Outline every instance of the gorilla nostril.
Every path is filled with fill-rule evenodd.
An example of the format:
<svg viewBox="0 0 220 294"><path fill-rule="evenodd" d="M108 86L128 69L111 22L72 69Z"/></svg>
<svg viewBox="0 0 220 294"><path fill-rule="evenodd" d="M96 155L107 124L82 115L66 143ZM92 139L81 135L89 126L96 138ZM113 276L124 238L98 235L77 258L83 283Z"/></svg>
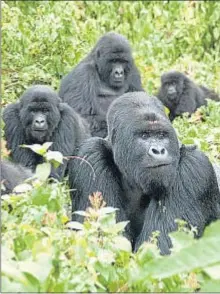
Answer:
<svg viewBox="0 0 220 294"><path fill-rule="evenodd" d="M36 127L40 128L44 127L46 121L43 117L39 117L35 119L34 123Z"/></svg>
<svg viewBox="0 0 220 294"><path fill-rule="evenodd" d="M37 123L41 124L44 123L44 120L36 120L36 124Z"/></svg>
<svg viewBox="0 0 220 294"><path fill-rule="evenodd" d="M152 148L152 152L155 154L159 154L159 150L155 149L156 148Z"/></svg>
<svg viewBox="0 0 220 294"><path fill-rule="evenodd" d="M161 153L161 154L165 154L166 149L164 148L162 148Z"/></svg>

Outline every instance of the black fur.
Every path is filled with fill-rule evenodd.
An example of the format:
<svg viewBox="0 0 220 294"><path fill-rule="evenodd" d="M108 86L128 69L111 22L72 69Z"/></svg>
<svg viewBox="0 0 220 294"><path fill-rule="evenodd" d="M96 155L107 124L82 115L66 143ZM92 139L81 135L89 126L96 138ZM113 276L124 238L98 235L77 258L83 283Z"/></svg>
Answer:
<svg viewBox="0 0 220 294"><path fill-rule="evenodd" d="M214 164L213 163L214 171L215 171L218 183L219 189L220 191L220 165Z"/></svg>
<svg viewBox="0 0 220 294"><path fill-rule="evenodd" d="M7 148L11 150L11 156L14 161L32 169L34 171L37 164L42 162L43 158L29 149L20 147L23 144L41 144L47 142L53 142L50 150L59 151L65 156L74 155L81 142L89 136L89 130L86 122L70 107L65 103L63 103L56 93L52 89L47 86L41 85L36 85L26 90L17 103L13 103L7 106L3 113L3 119L5 123L5 136L7 143ZM58 174L52 176L63 176L66 165L65 164L57 170Z"/></svg>
<svg viewBox="0 0 220 294"><path fill-rule="evenodd" d="M82 210L88 206L88 195L93 192L100 191L108 205L120 208L118 215L118 220L130 219L130 227L127 232L135 244L136 249L146 240L150 239L152 232L157 230L161 231L158 244L162 254L168 254L171 243L167 233L177 229L175 219L179 218L198 228L198 236L201 236L205 226L218 217L220 200L216 177L212 166L207 157L193 146L188 147L180 146L175 132L170 122L163 111L163 107L160 101L154 97L149 97L145 92L126 93L114 101L110 107L107 115L108 135L107 139L95 138L88 139L77 154L85 160L74 159L70 163L70 186L76 190L72 192L72 210Z"/></svg>
<svg viewBox="0 0 220 294"><path fill-rule="evenodd" d="M84 117L89 121L92 136L105 137L107 133L106 116L107 110L112 101L117 97L127 92L142 91L141 81L139 73L134 63L131 53L131 49L128 40L123 36L116 33L110 32L101 37L91 52L68 74L62 80L59 93L60 97ZM114 73L116 74L117 70L121 71L121 78L115 82L114 79Z"/></svg>
<svg viewBox="0 0 220 294"><path fill-rule="evenodd" d="M14 188L28 178L32 177L33 174L32 174L31 170L28 169L19 164L15 164L9 161L5 160L1 160L1 195L7 194L11 193ZM4 185L4 190L3 188Z"/></svg>
<svg viewBox="0 0 220 294"><path fill-rule="evenodd" d="M218 101L219 97L214 91L207 88L203 86L198 86L186 76L182 73L175 71L171 71L166 73L161 76L161 87L157 96L164 104L170 111L169 117L171 121L176 117L181 115L185 112L191 114L196 111L196 109L203 105L206 105L207 103L205 99L208 98Z"/></svg>

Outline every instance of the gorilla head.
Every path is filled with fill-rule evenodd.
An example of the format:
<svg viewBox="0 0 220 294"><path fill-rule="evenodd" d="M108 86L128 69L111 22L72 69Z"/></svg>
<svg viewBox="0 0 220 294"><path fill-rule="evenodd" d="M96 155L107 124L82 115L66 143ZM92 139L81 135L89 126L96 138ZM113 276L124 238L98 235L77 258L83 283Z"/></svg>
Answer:
<svg viewBox="0 0 220 294"><path fill-rule="evenodd" d="M109 139L111 143L114 156L114 160L119 169L131 184L135 185L141 188L144 193L149 193L149 191L157 189L167 189L175 179L176 171L180 155L178 141L174 129L164 113L162 104L155 97L148 98L145 93L129 93L125 94L119 99L115 100L110 107L107 117ZM129 156L124 156L124 154L129 154ZM125 143L125 138L127 138Z"/></svg>
<svg viewBox="0 0 220 294"><path fill-rule="evenodd" d="M100 78L102 81L111 87L120 89L120 88L124 87L126 81L133 65L133 61L131 53L131 49L129 43L125 37L121 35L116 33L110 32L103 36L97 43L94 49L95 61Z"/></svg>
<svg viewBox="0 0 220 294"><path fill-rule="evenodd" d="M21 123L25 132L27 140L31 143L42 143L50 140L52 135L58 124L60 120L60 106L61 100L58 96L53 90L46 86L40 85L35 86L31 87L21 96L20 103L20 110L19 114Z"/></svg>
<svg viewBox="0 0 220 294"><path fill-rule="evenodd" d="M178 105L181 96L188 82L189 83L190 82L188 78L183 74L179 72L175 71L171 71L167 73L166 73L161 76L161 84L163 89L162 90L164 98L165 105L169 108L174 106L173 105Z"/></svg>

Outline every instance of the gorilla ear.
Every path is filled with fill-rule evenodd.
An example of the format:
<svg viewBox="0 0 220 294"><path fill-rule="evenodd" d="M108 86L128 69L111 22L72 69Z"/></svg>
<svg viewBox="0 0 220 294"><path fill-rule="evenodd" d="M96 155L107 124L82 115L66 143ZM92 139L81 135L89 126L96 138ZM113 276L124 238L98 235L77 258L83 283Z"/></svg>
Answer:
<svg viewBox="0 0 220 294"><path fill-rule="evenodd" d="M62 112L66 109L67 105L66 103L62 102L62 100L61 100L58 106L58 107L60 111L61 112Z"/></svg>
<svg viewBox="0 0 220 294"><path fill-rule="evenodd" d="M181 144L179 140L180 156L181 154L181 156L187 152L188 151L193 151L197 149L197 146L194 144L189 145Z"/></svg>

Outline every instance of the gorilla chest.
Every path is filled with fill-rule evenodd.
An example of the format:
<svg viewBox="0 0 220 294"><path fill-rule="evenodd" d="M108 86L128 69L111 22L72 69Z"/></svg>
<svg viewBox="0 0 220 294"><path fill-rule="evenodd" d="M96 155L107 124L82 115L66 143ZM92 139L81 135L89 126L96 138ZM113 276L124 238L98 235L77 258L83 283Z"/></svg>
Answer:
<svg viewBox="0 0 220 294"><path fill-rule="evenodd" d="M120 88L118 89L109 87L103 84L101 84L97 94L97 101L96 101L98 109L106 115L106 111L107 111L111 103L118 97L124 94L125 93L125 89L124 88Z"/></svg>
<svg viewBox="0 0 220 294"><path fill-rule="evenodd" d="M177 230L178 226L176 220L179 219L186 221L187 225L197 227L197 235L200 236L204 229L204 222L199 205L195 203L192 198L187 198L186 202L186 195L178 195L178 192L173 195L168 195L160 200L151 199L142 216L144 217L144 224L142 227L142 232L140 236L142 242L146 240L150 240L153 232L157 231L159 232L158 243L160 249L163 254L169 253L169 248L172 246L171 241L168 235L171 232Z"/></svg>

